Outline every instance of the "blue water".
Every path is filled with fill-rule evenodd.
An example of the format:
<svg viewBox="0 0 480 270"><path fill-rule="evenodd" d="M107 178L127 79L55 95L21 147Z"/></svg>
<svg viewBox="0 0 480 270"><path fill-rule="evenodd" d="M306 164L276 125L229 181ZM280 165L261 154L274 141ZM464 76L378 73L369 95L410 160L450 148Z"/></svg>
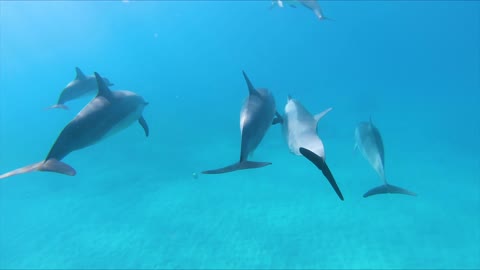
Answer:
<svg viewBox="0 0 480 270"><path fill-rule="evenodd" d="M42 160L64 127L92 96L69 102L70 110L43 110L55 103L62 88L74 78L75 65L89 75L96 71L114 82L113 90L129 89L143 96L149 103L144 112L151 134L147 139L138 123L98 144L73 153L63 159L79 172L75 177L37 171L0 181L0 268L17 269L127 268L330 269L407 269L480 269L480 52L480 2L416 1L319 1L326 16L334 20L320 21L305 7L269 9L270 1L132 1L80 2L2 1L0 5L0 174ZM274 163L268 167L219 175L200 175L196 180L191 174L236 162L239 154L239 111L248 91L240 71L245 70L256 87L268 87L275 96L278 110L282 112L289 93L314 114L331 107L335 108L319 122L319 134L324 142L328 163L346 199L340 201L319 170L303 158L290 153L278 126L271 128L251 159ZM359 152L353 152L353 132L357 123L371 118L382 134L386 153L386 174L391 183L417 192L419 196L381 195L365 198L361 195L382 182Z"/></svg>

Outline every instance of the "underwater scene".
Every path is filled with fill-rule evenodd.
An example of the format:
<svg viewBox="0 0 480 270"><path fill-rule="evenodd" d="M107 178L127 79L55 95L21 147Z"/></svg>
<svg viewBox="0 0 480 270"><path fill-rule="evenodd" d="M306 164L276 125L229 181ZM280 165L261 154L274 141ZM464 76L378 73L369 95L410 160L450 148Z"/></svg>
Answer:
<svg viewBox="0 0 480 270"><path fill-rule="evenodd" d="M480 1L321 1L311 0L237 1L0 1L0 269L480 269Z"/></svg>

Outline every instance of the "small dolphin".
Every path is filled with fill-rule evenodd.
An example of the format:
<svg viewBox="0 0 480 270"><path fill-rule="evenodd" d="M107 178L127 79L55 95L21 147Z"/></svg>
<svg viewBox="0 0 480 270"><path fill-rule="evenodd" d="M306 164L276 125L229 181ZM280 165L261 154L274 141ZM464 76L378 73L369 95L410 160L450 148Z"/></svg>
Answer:
<svg viewBox="0 0 480 270"><path fill-rule="evenodd" d="M370 118L370 122L363 122L359 123L355 130L355 149L359 149L362 154L368 161L375 170L385 184L372 189L363 195L364 198L374 195L388 193L395 193L415 196L416 194L408 190L388 184L385 176L384 167L384 148L382 139L379 130L375 127Z"/></svg>
<svg viewBox="0 0 480 270"><path fill-rule="evenodd" d="M278 6L282 8L283 8L285 4L283 3L289 3L289 6L295 8L298 3L309 9L313 11L319 20L328 19L328 18L324 16L321 8L317 0L272 0L271 8L275 7L273 6Z"/></svg>
<svg viewBox="0 0 480 270"><path fill-rule="evenodd" d="M85 76L83 72L76 66L76 78L67 85L62 91L56 104L48 108L51 109L58 108L65 109L69 109L64 103L81 97L90 94L94 93L97 89L97 84L95 76ZM111 84L107 78L103 78L107 86L113 86L113 82Z"/></svg>
<svg viewBox="0 0 480 270"><path fill-rule="evenodd" d="M292 153L299 156L302 155L315 165L319 169L320 169L331 185L340 199L345 200L325 160L325 152L323 143L318 134L318 121L329 112L333 108L329 108L322 112L314 116L308 112L300 102L294 99L289 96L285 109L285 113L283 117L277 115L277 118L281 119L283 133L289 148Z"/></svg>
<svg viewBox="0 0 480 270"><path fill-rule="evenodd" d="M137 120L143 128L148 138L149 132L148 126L142 115L143 110L148 103L140 96L130 91L110 91L105 82L98 73L94 73L98 86L98 93L96 97L90 101L62 131L53 145L45 160L4 174L0 176L1 179L20 174L36 171L49 171L73 176L77 173L72 167L61 161L65 156L72 152L94 144L124 129Z"/></svg>
<svg viewBox="0 0 480 270"><path fill-rule="evenodd" d="M255 150L262 140L272 123L276 112L274 98L270 92L266 89L255 89L245 72L242 72L248 86L249 94L241 110L240 117L241 147L240 160L236 163L223 168L212 170L203 171L202 174L217 174L230 172L238 170L258 168L272 164L269 162L256 162L247 160L249 154Z"/></svg>

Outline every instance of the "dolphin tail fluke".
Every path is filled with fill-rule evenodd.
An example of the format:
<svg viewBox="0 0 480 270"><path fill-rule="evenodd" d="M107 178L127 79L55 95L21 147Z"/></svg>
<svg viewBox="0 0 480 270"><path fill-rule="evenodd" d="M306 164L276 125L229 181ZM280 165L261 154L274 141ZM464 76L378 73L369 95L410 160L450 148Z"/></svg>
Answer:
<svg viewBox="0 0 480 270"><path fill-rule="evenodd" d="M344 198L332 174L324 160L322 158L311 151L305 148L301 147L299 150L301 154L314 164L317 168L321 170L323 174L327 179L339 198L340 198L343 202Z"/></svg>
<svg viewBox="0 0 480 270"><path fill-rule="evenodd" d="M401 194L413 196L416 196L417 194L413 192L407 190L393 185L388 184L384 184L384 185L379 186L372 189L363 195L364 198L374 195L391 193L392 194Z"/></svg>
<svg viewBox="0 0 480 270"><path fill-rule="evenodd" d="M69 109L66 105L62 104L56 104L52 106L51 106L45 109L62 109L67 110Z"/></svg>
<svg viewBox="0 0 480 270"><path fill-rule="evenodd" d="M219 174L231 172L239 170L252 169L264 167L273 164L270 162L262 162L246 161L242 161L219 169L203 171L202 173L205 174Z"/></svg>
<svg viewBox="0 0 480 270"><path fill-rule="evenodd" d="M64 174L71 176L75 176L76 172L72 167L65 163L54 159L48 159L50 160L40 162L23 167L9 172L4 174L0 175L0 179L2 179L17 175L22 174L28 173L36 171L46 171L59 173Z"/></svg>
<svg viewBox="0 0 480 270"><path fill-rule="evenodd" d="M75 169L71 167L71 166L61 161L51 158L42 163L40 167L38 169L39 171L43 171L54 172L71 176L74 176L76 173Z"/></svg>

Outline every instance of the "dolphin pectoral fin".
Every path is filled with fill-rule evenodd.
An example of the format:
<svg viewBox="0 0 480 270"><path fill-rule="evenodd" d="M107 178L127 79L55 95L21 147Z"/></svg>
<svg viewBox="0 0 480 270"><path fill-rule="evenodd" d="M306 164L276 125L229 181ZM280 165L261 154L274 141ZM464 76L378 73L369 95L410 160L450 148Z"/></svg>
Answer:
<svg viewBox="0 0 480 270"><path fill-rule="evenodd" d="M53 109L58 109L56 108L60 109L69 110L69 109L66 105L62 104L56 104L52 106L51 106L45 109L48 109L46 110Z"/></svg>
<svg viewBox="0 0 480 270"><path fill-rule="evenodd" d="M244 162L239 162L219 169L203 171L202 174L219 174L231 172L239 170L252 169L264 167L273 164L270 162L262 162L246 161L242 161Z"/></svg>
<svg viewBox="0 0 480 270"><path fill-rule="evenodd" d="M28 173L36 171L47 171L60 173L72 176L76 174L75 170L67 164L62 162L55 159L48 159L50 160L40 162L23 167L9 172L4 174L0 175L0 179L7 178L16 175Z"/></svg>
<svg viewBox="0 0 480 270"><path fill-rule="evenodd" d="M145 132L146 137L150 136L149 135L149 129L148 125L143 116L141 116L138 121L140 125L141 125Z"/></svg>
<svg viewBox="0 0 480 270"><path fill-rule="evenodd" d="M340 198L343 202L344 198L332 174L324 160L320 157L311 151L305 148L301 147L299 150L301 154L314 164L317 168L321 170L323 174L327 179L339 198Z"/></svg>
<svg viewBox="0 0 480 270"><path fill-rule="evenodd" d="M283 123L283 120L281 118L277 118L277 117L273 119L272 124L273 125L279 124Z"/></svg>
<svg viewBox="0 0 480 270"><path fill-rule="evenodd" d="M283 122L283 118L278 112L277 110L275 113L275 117L272 122L272 125L275 125L280 123L281 125Z"/></svg>
<svg viewBox="0 0 480 270"><path fill-rule="evenodd" d="M372 189L367 192L362 197L366 198L373 195L384 194L390 193L391 194L401 194L413 196L416 196L417 194L413 192L407 190L393 185L388 184L384 184L384 185L379 186Z"/></svg>
<svg viewBox="0 0 480 270"><path fill-rule="evenodd" d="M331 107L327 109L322 112L315 115L314 118L317 123L318 123L318 121L322 118L329 112L334 108L332 108Z"/></svg>
<svg viewBox="0 0 480 270"><path fill-rule="evenodd" d="M76 175L76 172L74 168L73 168L69 165L61 161L51 158L53 159L49 159L44 162L39 166L38 171L43 171L54 172L72 176Z"/></svg>

